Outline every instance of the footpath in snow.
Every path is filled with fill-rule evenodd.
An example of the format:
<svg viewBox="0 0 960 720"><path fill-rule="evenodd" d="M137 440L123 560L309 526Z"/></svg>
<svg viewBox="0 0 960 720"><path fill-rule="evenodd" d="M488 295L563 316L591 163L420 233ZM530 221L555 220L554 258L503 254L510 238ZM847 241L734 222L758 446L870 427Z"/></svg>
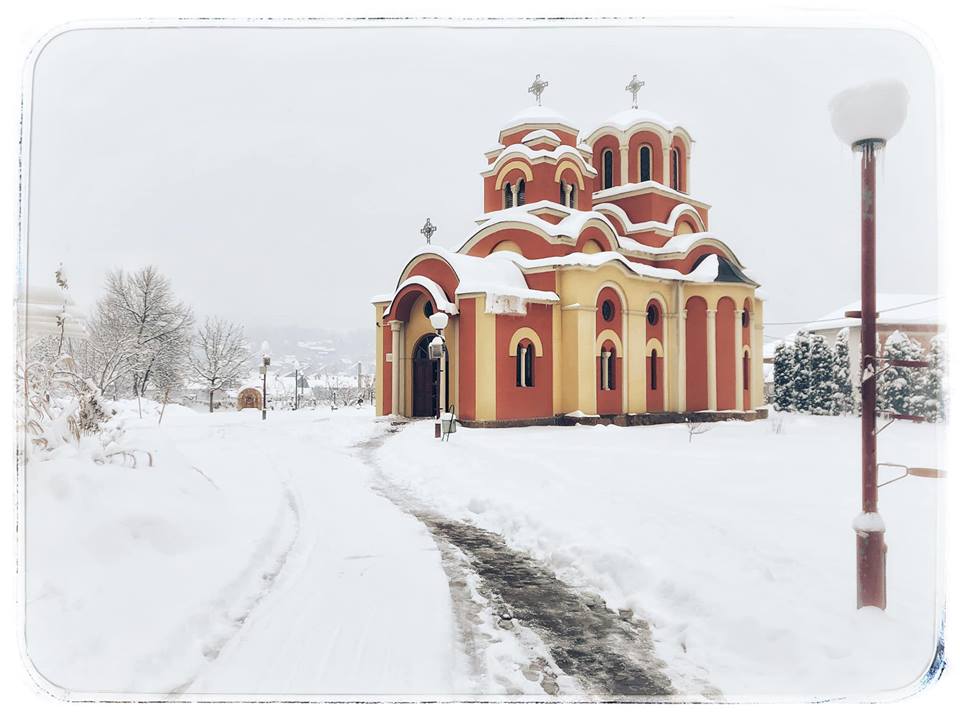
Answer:
<svg viewBox="0 0 960 720"><path fill-rule="evenodd" d="M351 447L376 429L369 413L356 411L276 413L263 423L256 412L203 414L171 407L158 428L154 407L139 421L128 406L120 415L127 426L126 445L154 450L155 467L98 466L68 448L61 456L28 465L26 480L26 648L29 659L53 688L82 693L196 694L440 694L466 691L447 582L436 545L423 525L371 489L366 482L367 469Z"/></svg>

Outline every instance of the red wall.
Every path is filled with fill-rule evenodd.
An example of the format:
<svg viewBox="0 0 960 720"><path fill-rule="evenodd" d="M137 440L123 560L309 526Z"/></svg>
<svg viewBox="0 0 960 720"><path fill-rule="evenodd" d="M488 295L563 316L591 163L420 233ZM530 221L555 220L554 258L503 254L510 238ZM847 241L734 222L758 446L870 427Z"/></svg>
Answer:
<svg viewBox="0 0 960 720"><path fill-rule="evenodd" d="M594 191L598 191L604 189L603 180L603 152L607 149L612 150L613 156L613 167L612 186L617 186L621 184L620 179L620 162L619 141L616 137L609 135L604 135L593 144L593 153L592 160L597 174L594 182L595 184Z"/></svg>
<svg viewBox="0 0 960 720"><path fill-rule="evenodd" d="M686 358L686 403L688 411L705 410L708 406L707 373L706 302L701 297L694 297L689 299L686 305L687 314L685 326Z"/></svg>
<svg viewBox="0 0 960 720"><path fill-rule="evenodd" d="M458 416L468 420L476 419L476 411L476 298L462 298L459 302L459 316L458 343L459 365L458 379L459 389L458 405L455 410Z"/></svg>
<svg viewBox="0 0 960 720"><path fill-rule="evenodd" d="M735 325L735 304L732 299L725 297L718 302L716 318L717 410L730 410L735 409L737 388L736 379L736 358L735 333L739 330Z"/></svg>
<svg viewBox="0 0 960 720"><path fill-rule="evenodd" d="M622 406L623 389L622 385L623 377L621 356L617 354L615 361L615 375L614 388L610 390L601 390L600 386L602 357L598 357L595 364L596 372L597 402L597 413L602 415L611 414L619 414L623 413ZM604 350L614 351L613 342L608 341L603 344Z"/></svg>
<svg viewBox="0 0 960 720"><path fill-rule="evenodd" d="M496 392L497 418L502 420L549 417L553 415L552 306L529 303L526 316L497 315L496 320L496 345L497 351ZM543 355L534 358L534 387L516 387L516 356L510 355L510 341L514 333L522 327L529 327L537 333L543 345Z"/></svg>

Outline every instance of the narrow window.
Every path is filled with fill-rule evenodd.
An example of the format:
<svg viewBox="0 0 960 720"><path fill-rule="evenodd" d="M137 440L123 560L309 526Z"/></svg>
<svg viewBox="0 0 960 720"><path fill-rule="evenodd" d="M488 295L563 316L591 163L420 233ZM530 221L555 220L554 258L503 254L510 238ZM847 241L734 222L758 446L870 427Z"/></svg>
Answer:
<svg viewBox="0 0 960 720"><path fill-rule="evenodd" d="M569 187L569 207L574 208L576 200L576 186L572 184Z"/></svg>
<svg viewBox="0 0 960 720"><path fill-rule="evenodd" d="M504 199L504 208L511 208L513 205L513 194L512 187L510 183L506 183L503 187Z"/></svg>
<svg viewBox="0 0 960 720"><path fill-rule="evenodd" d="M681 189L680 166L680 153L677 148L673 148L671 152L672 162L672 170L671 187L675 190L679 191Z"/></svg>
<svg viewBox="0 0 960 720"><path fill-rule="evenodd" d="M603 189L607 189L613 186L613 151L609 149L603 152Z"/></svg>
<svg viewBox="0 0 960 720"><path fill-rule="evenodd" d="M525 378L524 377L524 346L521 344L516 347L516 387L523 387Z"/></svg>
<svg viewBox="0 0 960 720"><path fill-rule="evenodd" d="M535 347L531 342L526 346L525 361L525 387L534 387L534 369Z"/></svg>
<svg viewBox="0 0 960 720"><path fill-rule="evenodd" d="M566 184L561 180L559 184L560 192L560 205L566 205L567 203Z"/></svg>
<svg viewBox="0 0 960 720"><path fill-rule="evenodd" d="M616 380L616 352L615 348L611 348L608 359L607 382L607 390L615 390L617 385Z"/></svg>
<svg viewBox="0 0 960 720"><path fill-rule="evenodd" d="M640 162L640 169L639 178L640 182L649 181L651 178L651 148L645 145L640 148L640 154L639 158Z"/></svg>
<svg viewBox="0 0 960 720"><path fill-rule="evenodd" d="M657 389L657 352L655 349L651 351L650 364L650 371L649 375L650 379L650 387L653 391Z"/></svg>
<svg viewBox="0 0 960 720"><path fill-rule="evenodd" d="M743 390L749 390L749 381L750 369L749 356L745 353L742 360L743 364Z"/></svg>
<svg viewBox="0 0 960 720"><path fill-rule="evenodd" d="M525 180L521 179L518 184L517 201L517 205L521 206L525 204Z"/></svg>
<svg viewBox="0 0 960 720"><path fill-rule="evenodd" d="M748 309L744 309L742 316L741 325L745 328L749 327L750 319L750 313Z"/></svg>

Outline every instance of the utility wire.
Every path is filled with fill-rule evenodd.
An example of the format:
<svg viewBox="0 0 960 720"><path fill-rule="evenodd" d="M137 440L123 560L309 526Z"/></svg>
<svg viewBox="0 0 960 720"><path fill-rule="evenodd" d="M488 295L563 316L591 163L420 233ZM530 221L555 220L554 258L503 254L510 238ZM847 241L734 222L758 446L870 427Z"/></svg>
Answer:
<svg viewBox="0 0 960 720"><path fill-rule="evenodd" d="M802 325L817 322L825 322L839 320L850 319L845 317L834 317L832 318L821 318L810 320L787 322L765 322L763 326L798 325ZM934 298L876 311L879 313L883 313L916 306L933 302L939 301L943 297L939 296Z"/></svg>

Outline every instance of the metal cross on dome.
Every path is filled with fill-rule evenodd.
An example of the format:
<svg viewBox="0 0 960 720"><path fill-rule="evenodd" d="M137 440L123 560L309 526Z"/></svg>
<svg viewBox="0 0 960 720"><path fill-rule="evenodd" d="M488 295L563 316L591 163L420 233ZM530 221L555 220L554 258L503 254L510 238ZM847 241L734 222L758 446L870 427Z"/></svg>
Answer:
<svg viewBox="0 0 960 720"><path fill-rule="evenodd" d="M637 74L634 74L632 80L625 88L625 90L632 93L632 109L638 109L638 92L645 84L645 82L638 80Z"/></svg>
<svg viewBox="0 0 960 720"><path fill-rule="evenodd" d="M420 233L424 235L428 244L430 244L432 236L437 231L437 227L432 224L430 218L428 217L423 227L421 228Z"/></svg>
<svg viewBox="0 0 960 720"><path fill-rule="evenodd" d="M537 74L535 79L531 86L528 88L528 92L535 95L537 106L541 106L541 96L544 89L549 85L549 81L541 80L541 75Z"/></svg>

